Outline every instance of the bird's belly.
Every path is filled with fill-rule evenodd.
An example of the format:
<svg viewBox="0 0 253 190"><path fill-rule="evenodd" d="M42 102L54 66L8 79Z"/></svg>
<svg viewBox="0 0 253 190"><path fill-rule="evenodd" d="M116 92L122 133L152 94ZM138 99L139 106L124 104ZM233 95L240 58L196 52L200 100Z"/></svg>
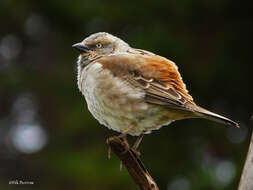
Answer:
<svg viewBox="0 0 253 190"><path fill-rule="evenodd" d="M170 123L171 120L166 116L167 114L161 107L157 105L153 105L145 102L144 98L145 94L141 90L129 85L127 82L115 77L107 70L101 68L100 64L95 63L92 67L88 68L88 72L81 73L83 76L81 80L81 90L85 97L89 110L96 119L102 124L115 131L122 132L132 125L136 125L128 132L131 135L139 135L143 133L149 133L151 130L159 128L163 125Z"/></svg>

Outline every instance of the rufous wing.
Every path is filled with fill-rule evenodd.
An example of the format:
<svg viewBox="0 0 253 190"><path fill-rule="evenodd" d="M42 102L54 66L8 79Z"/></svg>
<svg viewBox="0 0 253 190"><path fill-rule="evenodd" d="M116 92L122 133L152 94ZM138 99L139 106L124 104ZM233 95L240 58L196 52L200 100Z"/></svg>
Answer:
<svg viewBox="0 0 253 190"><path fill-rule="evenodd" d="M109 56L105 56L97 60L97 62L101 63L105 69L109 69L114 75L123 79L124 80L129 82L129 84L144 90L146 95L146 101L150 103L162 105L168 105L175 108L180 109L188 110L187 103L194 104L192 97L189 95L185 85L175 64L167 59L157 55L144 51L140 50L136 50L136 52L131 52L127 54L117 54Z"/></svg>

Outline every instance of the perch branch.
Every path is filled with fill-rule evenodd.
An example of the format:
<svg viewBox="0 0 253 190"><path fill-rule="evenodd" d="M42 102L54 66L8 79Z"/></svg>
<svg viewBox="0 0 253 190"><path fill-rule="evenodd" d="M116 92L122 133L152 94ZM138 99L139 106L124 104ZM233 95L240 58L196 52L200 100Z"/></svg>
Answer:
<svg viewBox="0 0 253 190"><path fill-rule="evenodd" d="M244 167L240 182L238 189L239 190L253 190L253 132L251 135L251 139L249 148L247 156ZM253 115L252 115L250 120L251 122L251 126L253 126Z"/></svg>
<svg viewBox="0 0 253 190"><path fill-rule="evenodd" d="M118 136L113 136L108 139L107 142L111 148L113 152L117 155L127 169L129 173L135 182L139 186L141 190L159 190L159 189L156 183L148 172L139 158L136 154L130 147L127 141L123 138L117 137Z"/></svg>

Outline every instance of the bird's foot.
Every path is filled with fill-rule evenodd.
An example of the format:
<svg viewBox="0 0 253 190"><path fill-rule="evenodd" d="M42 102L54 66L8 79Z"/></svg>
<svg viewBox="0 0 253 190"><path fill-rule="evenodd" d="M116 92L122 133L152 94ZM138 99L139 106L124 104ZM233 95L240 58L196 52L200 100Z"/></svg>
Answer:
<svg viewBox="0 0 253 190"><path fill-rule="evenodd" d="M136 156L134 157L139 158L141 155L140 151L134 150L136 149L131 149L131 152Z"/></svg>

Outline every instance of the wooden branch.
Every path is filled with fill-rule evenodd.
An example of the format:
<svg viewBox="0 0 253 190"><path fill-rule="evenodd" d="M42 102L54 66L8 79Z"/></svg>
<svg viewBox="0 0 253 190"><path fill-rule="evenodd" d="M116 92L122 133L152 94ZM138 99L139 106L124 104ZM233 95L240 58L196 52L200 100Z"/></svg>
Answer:
<svg viewBox="0 0 253 190"><path fill-rule="evenodd" d="M156 183L145 168L143 164L139 158L136 154L135 151L130 148L128 143L124 138L116 137L118 136L113 136L108 139L107 142L111 148L113 152L117 155L127 169L129 173L135 182L139 186L141 190L159 190L159 189Z"/></svg>
<svg viewBox="0 0 253 190"><path fill-rule="evenodd" d="M240 182L238 189L239 190L253 190L253 132L252 132L250 144L249 149L246 160L243 171ZM253 127L253 115L250 120L251 120L251 124Z"/></svg>

